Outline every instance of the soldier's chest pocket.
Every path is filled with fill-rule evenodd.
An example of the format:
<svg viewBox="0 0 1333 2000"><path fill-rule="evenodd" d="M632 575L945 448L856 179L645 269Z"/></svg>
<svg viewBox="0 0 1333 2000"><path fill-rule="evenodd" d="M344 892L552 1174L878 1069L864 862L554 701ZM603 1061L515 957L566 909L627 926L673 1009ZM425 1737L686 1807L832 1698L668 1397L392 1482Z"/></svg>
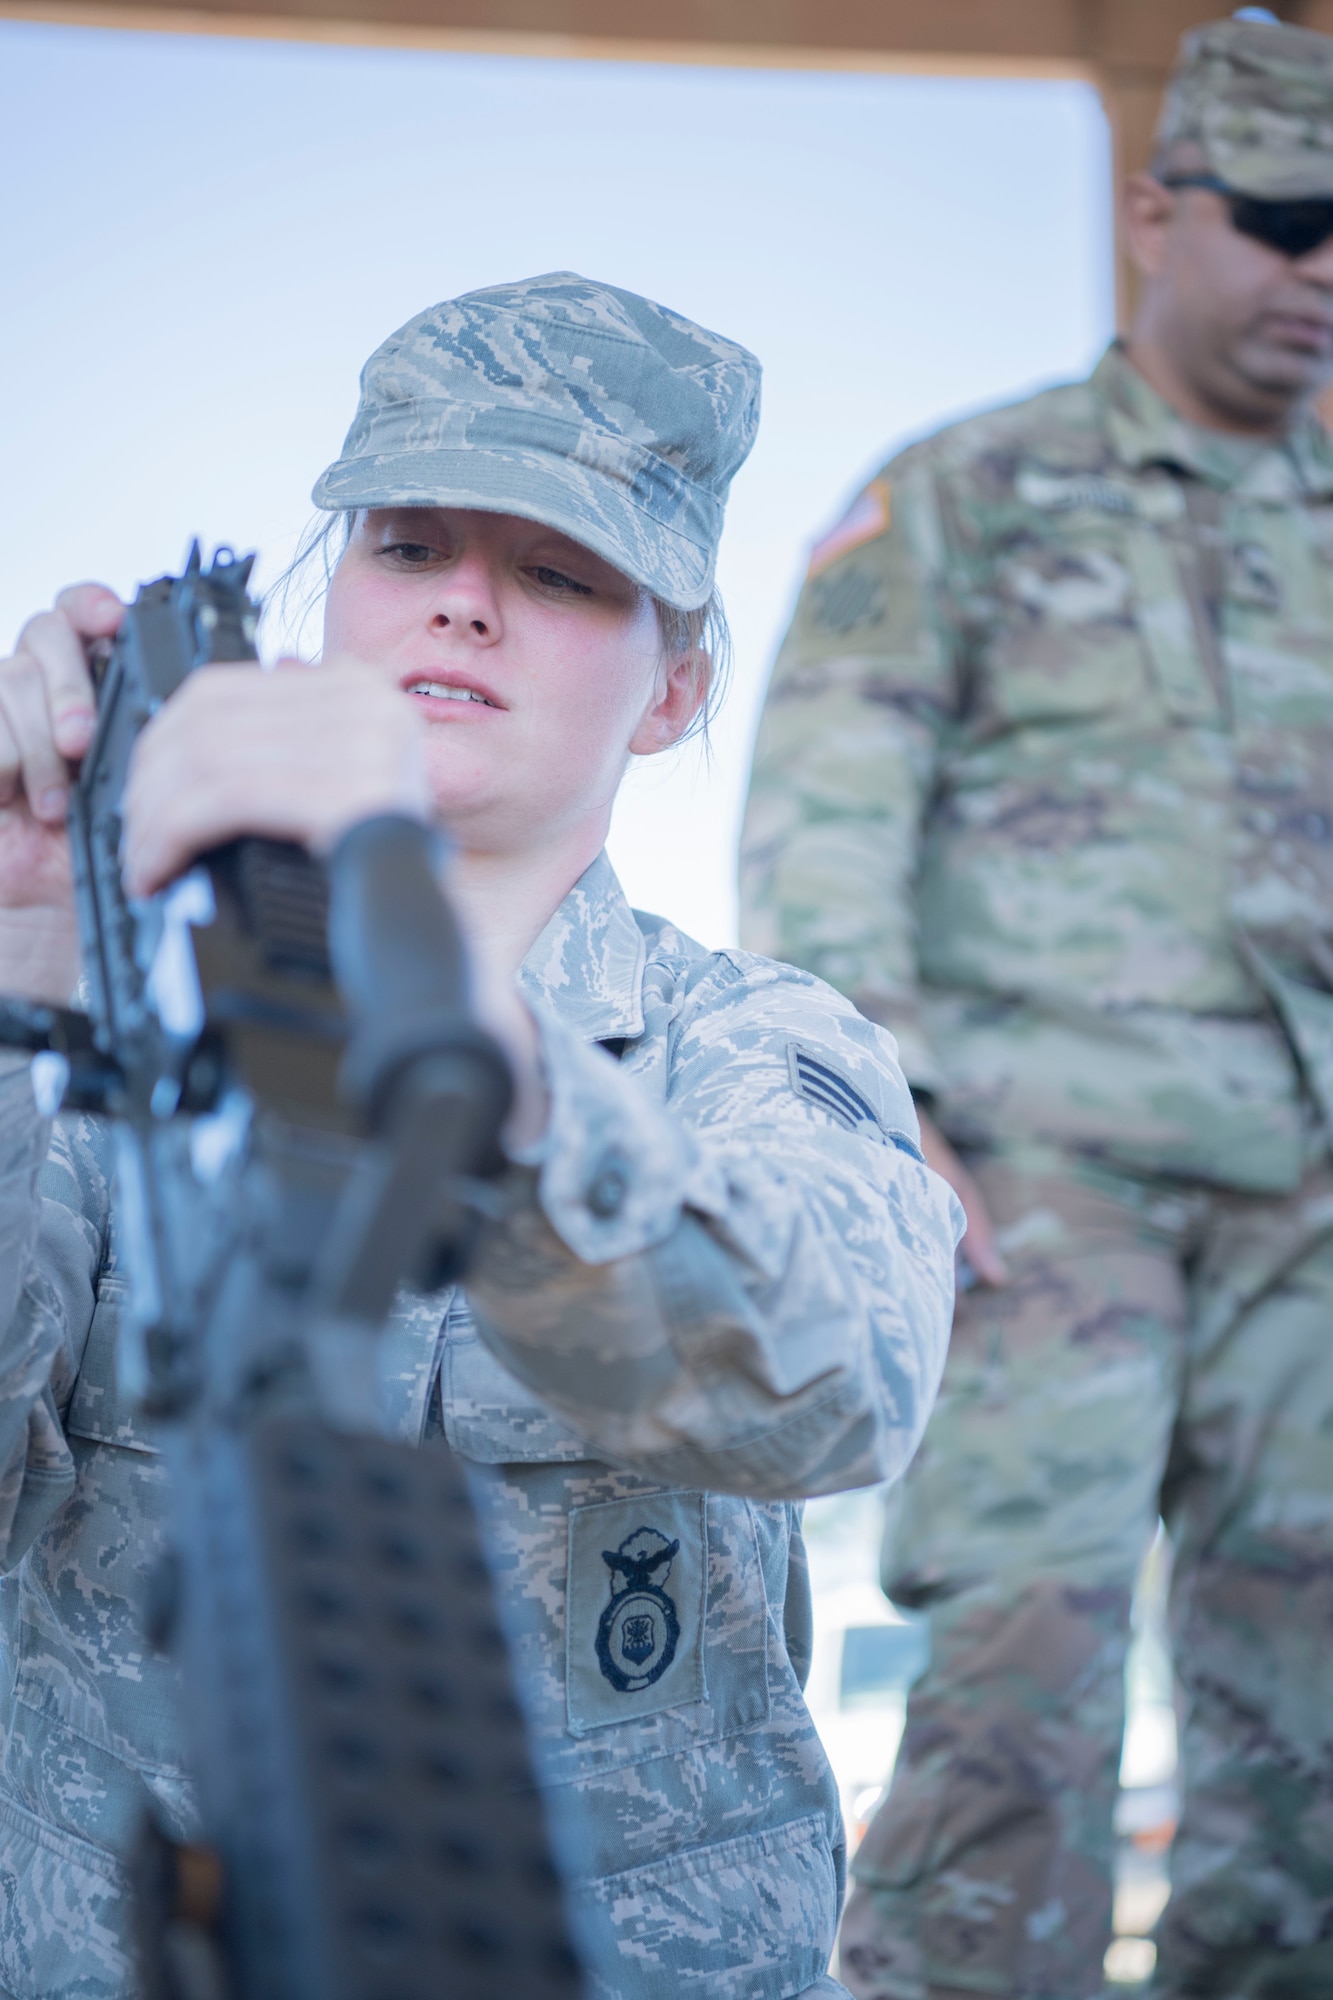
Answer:
<svg viewBox="0 0 1333 2000"><path fill-rule="evenodd" d="M589 1459L594 1456L582 1439L547 1408L534 1393L507 1370L477 1334L471 1311L465 1299L456 1298L448 1314L440 1360L440 1398L444 1434L452 1450L477 1463L493 1465L536 1463L560 1464Z"/></svg>
<svg viewBox="0 0 1333 2000"><path fill-rule="evenodd" d="M1272 525L1262 515L1244 524L1231 549L1225 614L1234 711L1238 729L1248 724L1299 736L1311 761L1327 775L1327 735L1333 720L1333 531L1319 523L1312 538L1296 534L1289 520Z"/></svg>
<svg viewBox="0 0 1333 2000"><path fill-rule="evenodd" d="M1090 509L1057 513L1040 523L1040 529L1010 543L996 559L988 592L973 630L975 701L981 719L993 726L1057 726L1142 711L1154 696L1155 680L1136 536L1127 524Z"/></svg>
<svg viewBox="0 0 1333 2000"><path fill-rule="evenodd" d="M770 1675L776 1668L753 1511L744 1501L694 1490L641 1490L626 1495L622 1478L618 1495L571 1508L568 1523L564 1640L563 1732L566 1748L554 1756L558 1770L567 1758L584 1774L680 1752L705 1741L723 1738L768 1720L771 1710Z"/></svg>
<svg viewBox="0 0 1333 2000"><path fill-rule="evenodd" d="M610 1771L749 1728L769 1716L773 1641L754 1511L745 1500L690 1490L662 1489L606 1464L508 1372L478 1337L465 1306L451 1310L441 1360L441 1401L445 1434L459 1455L495 1470L485 1489L500 1498L499 1539L512 1542L515 1521L541 1522L530 1542L519 1534L514 1602L534 1668L530 1684L545 1770L553 1783ZM563 1569L564 1592L551 1587Z"/></svg>

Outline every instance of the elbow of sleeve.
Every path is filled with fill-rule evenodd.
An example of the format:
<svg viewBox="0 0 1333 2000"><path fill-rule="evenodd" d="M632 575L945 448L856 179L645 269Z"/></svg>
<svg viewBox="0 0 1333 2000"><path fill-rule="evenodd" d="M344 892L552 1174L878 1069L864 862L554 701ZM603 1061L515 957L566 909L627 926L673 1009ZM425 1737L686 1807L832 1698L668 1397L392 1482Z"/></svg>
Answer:
<svg viewBox="0 0 1333 2000"><path fill-rule="evenodd" d="M800 1497L812 1497L896 1482L907 1469L920 1443L934 1398L923 1397L905 1417L899 1414L890 1418L882 1409L861 1405L850 1420L838 1426L823 1455L809 1468L800 1483Z"/></svg>

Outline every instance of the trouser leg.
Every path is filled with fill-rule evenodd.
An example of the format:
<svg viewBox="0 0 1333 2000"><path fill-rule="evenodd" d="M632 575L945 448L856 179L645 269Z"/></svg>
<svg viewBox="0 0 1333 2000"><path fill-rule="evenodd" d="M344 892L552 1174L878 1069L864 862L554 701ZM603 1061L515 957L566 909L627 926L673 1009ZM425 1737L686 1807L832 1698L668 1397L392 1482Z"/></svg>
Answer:
<svg viewBox="0 0 1333 2000"><path fill-rule="evenodd" d="M858 2000L941 2000L945 1994L1056 1995L1065 2000L1098 1992L1111 1915L1112 1815L1123 1718L1122 1677L1131 1580L1090 1594L1049 1579L1016 1583L1004 1600L972 1598L963 1615L942 1621L931 1671L911 1701L899 1772L858 1858L841 1940L841 1973Z"/></svg>
<svg viewBox="0 0 1333 2000"><path fill-rule="evenodd" d="M937 2000L957 1992L1077 2000L1098 1993L1111 1916L1114 1800L1123 1725L1123 1668L1133 1584L1157 1516L1159 1484L1174 1413L1184 1302L1174 1239L1130 1184L1091 1178L1060 1157L1031 1152L981 1164L977 1175L1005 1235L1013 1282L1001 1292L972 1291L960 1304L942 1401L896 1505L886 1541L886 1589L932 1608L932 1664L910 1699L904 1742L889 1794L859 1850L841 1942L841 1974L859 2000Z"/></svg>
<svg viewBox="0 0 1333 2000"><path fill-rule="evenodd" d="M1172 1864L1173 1893L1160 1929L1156 1994L1228 2000L1330 2000L1333 1995L1333 1177L1326 1172L1289 1203L1225 1204L1202 1261L1179 1437L1165 1497L1177 1546L1173 1607L1177 1669L1188 1703L1182 1742L1184 1806Z"/></svg>

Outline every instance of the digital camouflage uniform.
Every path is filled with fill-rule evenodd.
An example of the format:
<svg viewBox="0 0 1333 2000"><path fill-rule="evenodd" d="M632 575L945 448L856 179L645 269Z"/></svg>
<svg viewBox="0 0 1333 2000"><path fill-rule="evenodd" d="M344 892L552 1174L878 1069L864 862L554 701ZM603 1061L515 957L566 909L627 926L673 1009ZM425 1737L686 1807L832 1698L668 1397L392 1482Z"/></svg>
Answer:
<svg viewBox="0 0 1333 2000"><path fill-rule="evenodd" d="M708 953L657 918L635 918L604 858L572 890L529 955L522 980L540 1021L555 1108L540 1158L510 1171L507 1219L492 1228L468 1292L401 1301L385 1346L389 1427L409 1439L440 1430L475 1470L539 1764L574 1881L573 1910L604 2000L769 2000L842 1990L825 1975L841 1898L843 1845L835 1787L800 1692L811 1636L798 1498L896 1475L915 1447L942 1367L951 1303L956 1203L919 1161L915 1113L887 1038L811 977L734 952ZM140 1601L166 1526L168 1499L154 1442L116 1388L115 1351L124 1296L105 1127L85 1117L40 1121L25 1071L10 1060L0 1084L0 1741L0 1992L9 2000L128 2000L122 1858L150 1792L179 1834L194 1826L176 1714L175 1668L143 1639ZM621 1063L594 1044L625 1041Z"/></svg>
<svg viewBox="0 0 1333 2000"><path fill-rule="evenodd" d="M863 2000L974 1993L1072 2000L1098 1992L1111 1912L1112 1832L1131 1589L1160 1507L1176 1537L1175 1654L1186 1692L1185 1799L1155 1991L1227 1996L1333 1995L1333 1175L1326 1152L1333 1089L1333 445L1312 418L1279 445L1246 444L1181 423L1113 346L1089 380L957 425L894 459L819 548L777 665L756 752L743 865L744 941L818 971L896 1033L907 1078L969 1158L996 1222L1012 1282L961 1298L941 1403L888 1519L883 1581L899 1603L931 1606L933 1663L914 1692L890 1795L858 1851L840 1973Z"/></svg>
<svg viewBox="0 0 1333 2000"><path fill-rule="evenodd" d="M918 1442L944 1366L961 1211L921 1160L915 1111L889 1038L808 975L735 952L708 953L660 919L632 913L603 855L576 882L528 953L520 979L539 1025L551 1111L545 1139L511 1165L464 1292L401 1299L382 1349L386 1428L407 1440L443 1434L475 1472L475 1486L595 2000L774 2000L844 1991L826 1975L844 1880L837 1790L801 1695L811 1635L800 1498L898 1475ZM116 1349L126 1299L106 1129L88 1118L39 1121L26 1074L9 1062L0 1086L0 2000L129 2000L123 1858L149 1794L178 1833L194 1825L178 1727L175 1668L142 1637L140 1607L171 1504L153 1441L117 1387ZM412 320L370 357L345 451L315 489L324 507L451 505L517 513L560 528L680 610L708 602L727 488L758 423L759 365L744 349L637 295L560 272L447 301Z"/></svg>

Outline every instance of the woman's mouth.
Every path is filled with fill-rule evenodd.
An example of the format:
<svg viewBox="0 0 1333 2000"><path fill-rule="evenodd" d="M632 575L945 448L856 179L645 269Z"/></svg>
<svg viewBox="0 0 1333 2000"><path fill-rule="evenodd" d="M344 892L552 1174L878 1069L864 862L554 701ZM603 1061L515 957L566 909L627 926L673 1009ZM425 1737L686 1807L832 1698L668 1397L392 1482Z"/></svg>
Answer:
<svg viewBox="0 0 1333 2000"><path fill-rule="evenodd" d="M405 690L409 695L422 698L433 704L477 704L496 710L501 705L477 689L466 685L450 684L424 677L405 683Z"/></svg>

